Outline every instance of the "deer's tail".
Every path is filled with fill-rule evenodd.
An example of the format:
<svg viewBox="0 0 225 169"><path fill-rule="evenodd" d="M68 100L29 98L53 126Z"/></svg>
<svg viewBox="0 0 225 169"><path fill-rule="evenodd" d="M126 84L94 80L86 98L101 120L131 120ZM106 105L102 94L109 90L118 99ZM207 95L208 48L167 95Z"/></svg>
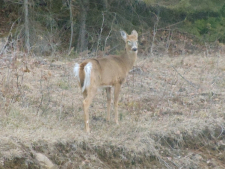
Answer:
<svg viewBox="0 0 225 169"><path fill-rule="evenodd" d="M90 62L86 63L84 66L83 62L81 65L77 63L76 63L74 67L74 72L76 78L77 76L79 83L80 81L81 89L82 87L82 92L84 92L86 88L90 86L91 77L92 63Z"/></svg>

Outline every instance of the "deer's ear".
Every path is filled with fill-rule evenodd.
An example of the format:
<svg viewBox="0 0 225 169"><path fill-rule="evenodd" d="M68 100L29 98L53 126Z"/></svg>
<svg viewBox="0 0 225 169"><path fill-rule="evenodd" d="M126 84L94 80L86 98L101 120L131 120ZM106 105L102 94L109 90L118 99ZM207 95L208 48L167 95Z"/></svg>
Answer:
<svg viewBox="0 0 225 169"><path fill-rule="evenodd" d="M133 30L131 33L131 34L136 36L138 39L138 34L136 30Z"/></svg>
<svg viewBox="0 0 225 169"><path fill-rule="evenodd" d="M125 42L127 38L127 33L125 31L121 30L120 32L122 37Z"/></svg>

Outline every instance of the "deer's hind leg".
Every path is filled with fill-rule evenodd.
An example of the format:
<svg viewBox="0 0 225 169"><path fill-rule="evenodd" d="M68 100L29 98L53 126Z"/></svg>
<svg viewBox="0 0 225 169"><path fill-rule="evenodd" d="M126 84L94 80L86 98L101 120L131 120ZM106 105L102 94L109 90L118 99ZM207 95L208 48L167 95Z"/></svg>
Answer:
<svg viewBox="0 0 225 169"><path fill-rule="evenodd" d="M89 124L90 123L89 118L89 110L90 104L91 104L94 97L97 91L97 88L95 87L90 87L90 89L89 87L87 91L86 89L83 93L84 97L85 97L83 101L84 116L85 128L87 133L90 133L90 129Z"/></svg>
<svg viewBox="0 0 225 169"><path fill-rule="evenodd" d="M83 94L82 92L84 99L87 97L87 90L84 90Z"/></svg>

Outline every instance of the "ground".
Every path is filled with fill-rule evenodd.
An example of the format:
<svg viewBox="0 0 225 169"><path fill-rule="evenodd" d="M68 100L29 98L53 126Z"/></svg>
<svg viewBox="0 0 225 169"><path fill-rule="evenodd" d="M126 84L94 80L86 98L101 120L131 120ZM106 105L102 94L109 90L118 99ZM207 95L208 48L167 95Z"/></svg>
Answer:
<svg viewBox="0 0 225 169"><path fill-rule="evenodd" d="M188 168L225 168L225 133L224 129L225 105L225 63L224 56L219 53L212 54L206 56L202 53L194 55L182 55L174 57L164 56L160 57L146 56L139 57L134 68L130 72L121 90L119 105L119 126L113 120L114 115L112 110L110 123L106 121L106 94L104 90L99 90L90 108L90 122L91 134L85 134L82 105L82 95L72 71L75 62L81 62L84 58L80 57L75 59L60 57L50 57L45 59L41 57L19 57L13 60L4 59L0 67L0 107L0 168L83 168Z"/></svg>

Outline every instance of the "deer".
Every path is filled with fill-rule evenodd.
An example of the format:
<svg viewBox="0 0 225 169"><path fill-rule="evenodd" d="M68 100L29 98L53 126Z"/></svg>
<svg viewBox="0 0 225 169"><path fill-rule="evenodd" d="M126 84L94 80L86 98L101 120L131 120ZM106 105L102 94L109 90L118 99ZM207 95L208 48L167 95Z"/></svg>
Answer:
<svg viewBox="0 0 225 169"><path fill-rule="evenodd" d="M118 119L118 100L121 89L121 85L123 84L128 73L132 69L137 58L138 48L138 34L136 30L133 30L129 36L125 31L121 30L120 29L120 33L125 43L125 51L120 55L109 55L105 57L97 58L92 58L85 60L80 64L76 63L73 70L76 78L77 78L84 98L83 102L84 120L86 132L90 134L90 130L89 123L90 125L89 116L89 108L96 93L98 88L105 88L106 92L107 100L107 121L110 121L111 101L111 88L114 87L114 105L115 121L117 125L119 124Z"/></svg>

